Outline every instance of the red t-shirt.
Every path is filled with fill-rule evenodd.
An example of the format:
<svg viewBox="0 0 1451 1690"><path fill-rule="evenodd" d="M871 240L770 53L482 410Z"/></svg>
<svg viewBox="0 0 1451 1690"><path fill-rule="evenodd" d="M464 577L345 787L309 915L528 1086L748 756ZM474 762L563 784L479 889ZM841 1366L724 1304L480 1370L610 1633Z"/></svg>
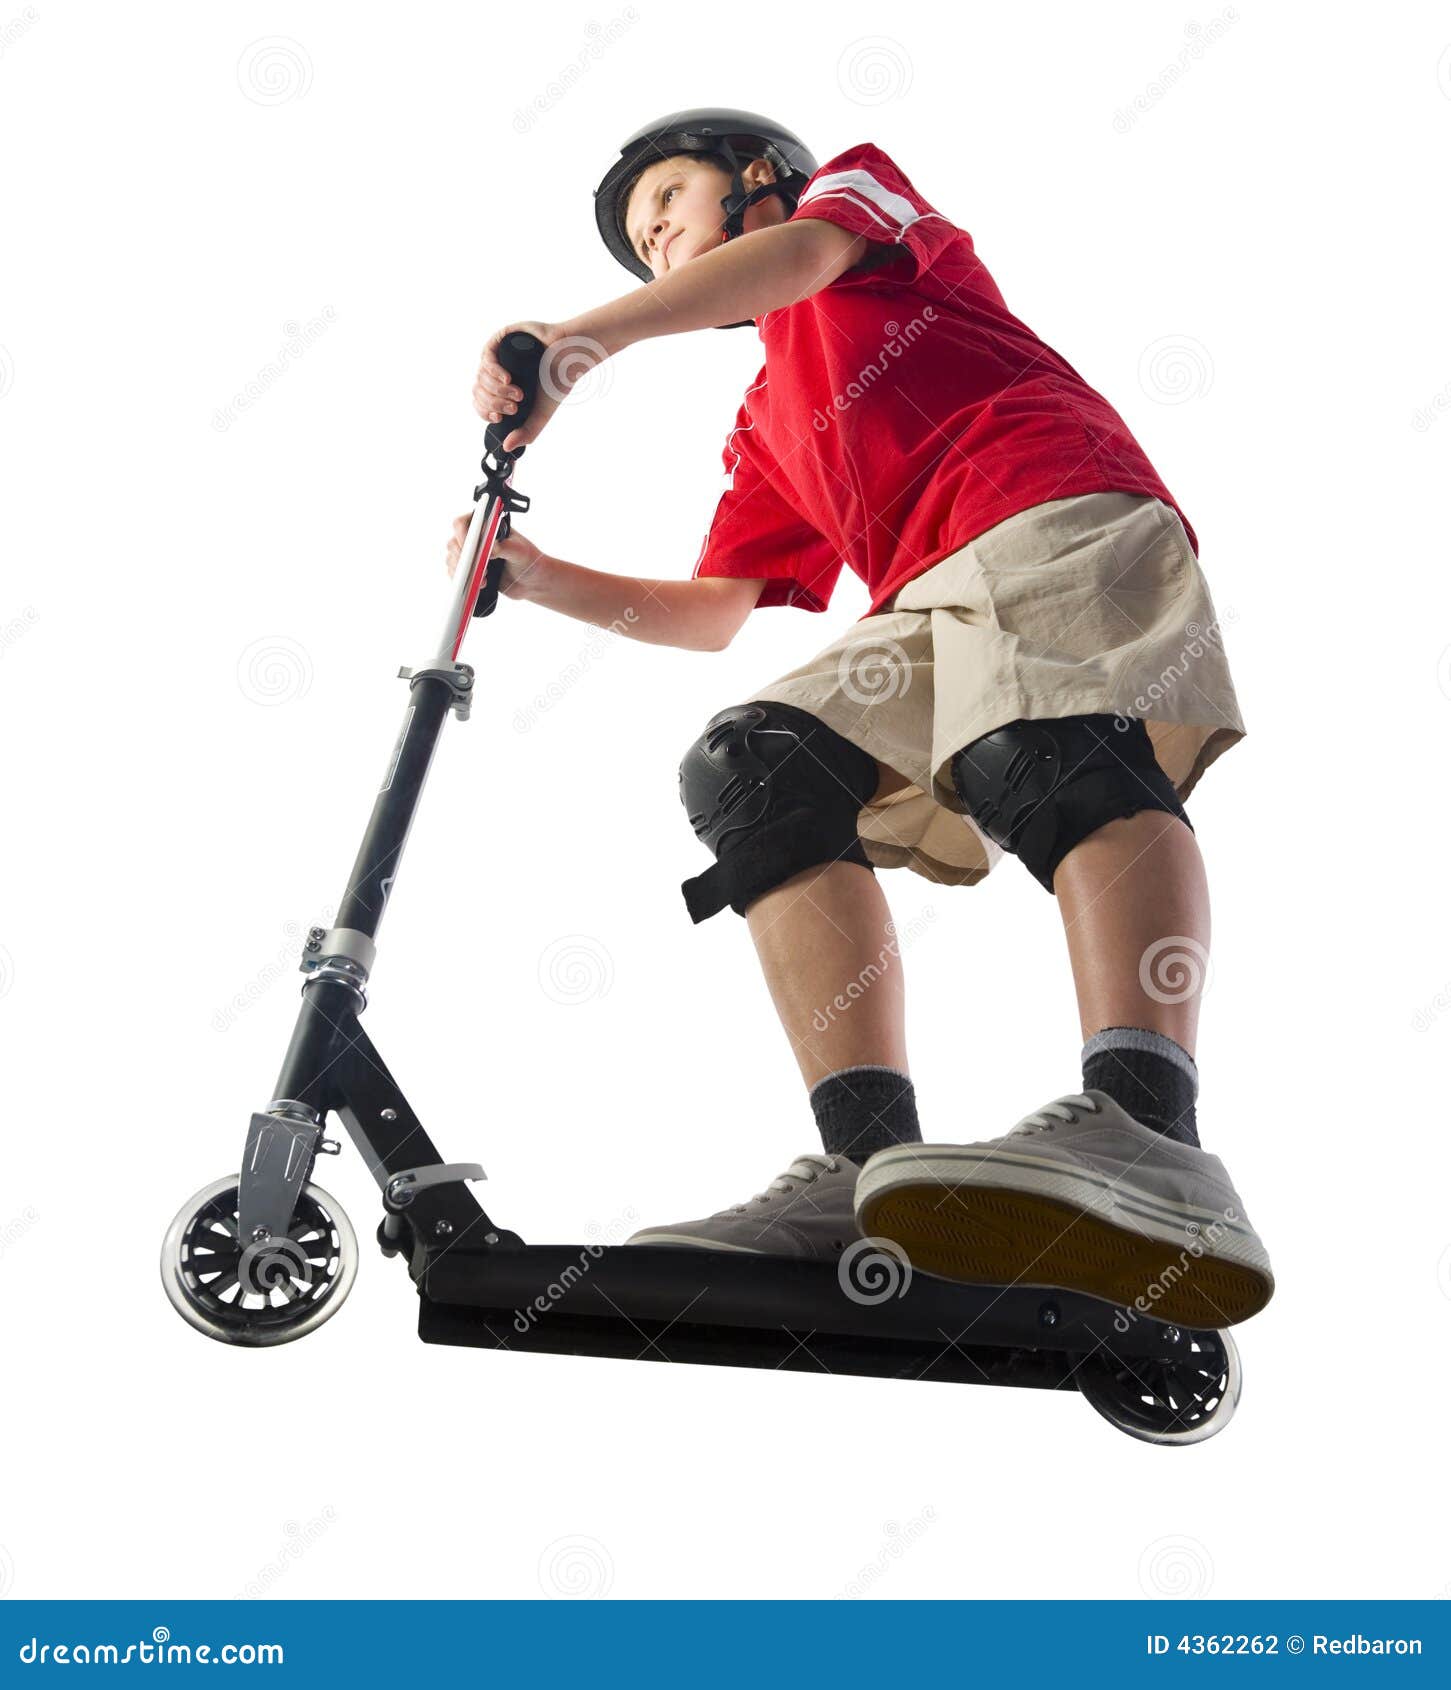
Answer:
<svg viewBox="0 0 1451 1690"><path fill-rule="evenodd" d="M811 176L792 218L820 218L896 250L880 269L847 271L822 290L757 321L766 363L745 397L723 454L727 480L693 575L767 579L758 606L788 604L823 611L844 563L868 584L871 614L902 585L1007 517L1042 502L1095 491L1142 493L1175 503L1118 413L1065 360L1009 311L967 234L926 203L885 152L868 143L840 153Z"/></svg>

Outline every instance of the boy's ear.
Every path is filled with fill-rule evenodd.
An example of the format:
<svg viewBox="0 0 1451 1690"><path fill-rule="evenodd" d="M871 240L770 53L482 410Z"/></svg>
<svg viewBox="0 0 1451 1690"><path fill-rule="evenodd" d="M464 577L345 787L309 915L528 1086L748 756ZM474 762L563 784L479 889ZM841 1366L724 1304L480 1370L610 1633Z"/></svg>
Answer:
<svg viewBox="0 0 1451 1690"><path fill-rule="evenodd" d="M754 188L761 185L774 183L777 179L775 169L767 159L754 159L746 167L741 176L746 188Z"/></svg>

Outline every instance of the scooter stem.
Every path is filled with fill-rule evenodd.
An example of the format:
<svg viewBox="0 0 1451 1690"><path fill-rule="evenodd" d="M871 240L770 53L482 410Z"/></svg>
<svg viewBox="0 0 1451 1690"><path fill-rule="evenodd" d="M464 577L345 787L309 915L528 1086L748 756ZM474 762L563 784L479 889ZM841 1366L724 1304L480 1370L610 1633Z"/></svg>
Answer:
<svg viewBox="0 0 1451 1690"><path fill-rule="evenodd" d="M475 508L460 555L457 576L459 584L435 661L444 666L455 662L472 617L492 614L504 563L491 557L496 539L508 537L510 512L528 509L528 500L510 490L513 466L526 448L505 452L503 438L526 422L537 399L544 344L532 335L518 331L503 338L495 355L524 395L515 412L486 430L486 454L481 466L485 478L475 490Z"/></svg>

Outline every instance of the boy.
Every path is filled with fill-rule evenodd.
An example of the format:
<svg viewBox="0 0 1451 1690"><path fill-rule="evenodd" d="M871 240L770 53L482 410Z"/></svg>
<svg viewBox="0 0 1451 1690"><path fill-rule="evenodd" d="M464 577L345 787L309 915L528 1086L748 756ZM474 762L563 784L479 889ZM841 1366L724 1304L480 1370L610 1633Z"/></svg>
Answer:
<svg viewBox="0 0 1451 1690"><path fill-rule="evenodd" d="M680 765L681 800L716 864L682 888L696 922L729 905L744 917L808 1091L825 1153L804 1155L757 1197L704 1219L639 1232L631 1243L832 1257L863 1233L893 1240L919 1269L974 1282L1041 1284L1089 1292L1195 1328L1228 1326L1260 1310L1274 1289L1267 1256L1218 1158L1198 1147L1193 1049L1210 926L1205 877L1182 797L1244 730L1190 529L1121 418L1064 360L1010 313L967 235L925 202L890 158L873 145L855 145L820 168L796 135L755 113L700 110L675 114L632 135L595 193L605 244L646 285L562 324L512 323L486 345L473 398L486 421L507 418L521 396L492 354L504 332L526 328L549 347L537 407L506 448L535 440L582 369L649 336L755 323L766 364L744 399L723 456L729 479L690 581L636 581L557 561L516 533L503 546L507 593L648 641L719 651L756 608L784 604L822 612L844 562L870 587L868 613L811 660L715 715ZM875 868L905 865L939 883L975 884L1005 851L1018 857L1061 908L1083 1031L1082 1091L1043 1106L1005 1134L967 1145L922 1144L907 1059L900 960ZM823 1028L819 1008L864 979L871 985Z"/></svg>

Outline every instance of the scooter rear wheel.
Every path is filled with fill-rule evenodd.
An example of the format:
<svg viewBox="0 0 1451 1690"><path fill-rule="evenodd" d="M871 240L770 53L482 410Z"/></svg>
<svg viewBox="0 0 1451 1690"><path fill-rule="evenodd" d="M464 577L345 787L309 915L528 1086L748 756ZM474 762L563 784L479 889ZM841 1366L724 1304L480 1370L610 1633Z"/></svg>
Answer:
<svg viewBox="0 0 1451 1690"><path fill-rule="evenodd" d="M1227 1426L1238 1404L1243 1379L1238 1351L1228 1331L1184 1331L1184 1353L1174 1359L1144 1358L1122 1359L1100 1352L1086 1358L1077 1376L1081 1391L1097 1412L1131 1437L1156 1444L1191 1445L1214 1435Z"/></svg>
<svg viewBox="0 0 1451 1690"><path fill-rule="evenodd" d="M322 1189L309 1183L300 1194L287 1236L245 1245L238 1235L238 1177L229 1175L200 1190L182 1207L168 1230L162 1246L161 1273L169 1300L187 1322L216 1341L251 1348L290 1342L315 1329L337 1311L351 1289L359 1265L355 1232L339 1204Z"/></svg>

